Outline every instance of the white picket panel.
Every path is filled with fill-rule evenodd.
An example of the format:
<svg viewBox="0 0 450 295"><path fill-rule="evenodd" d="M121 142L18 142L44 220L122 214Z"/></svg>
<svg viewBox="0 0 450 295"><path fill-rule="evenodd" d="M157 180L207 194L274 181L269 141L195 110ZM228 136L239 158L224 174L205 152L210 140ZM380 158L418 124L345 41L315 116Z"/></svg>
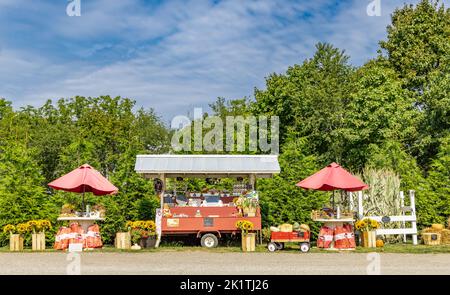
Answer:
<svg viewBox="0 0 450 295"><path fill-rule="evenodd" d="M404 240L406 243L406 235L412 235L413 244L417 246L417 221L415 209L415 193L412 189L410 192L409 190L410 202L410 209L411 215L407 215L387 216L390 218L389 222L402 222L402 228L390 229L380 229L376 230L376 235L404 235ZM383 223L382 220L383 216L364 216L363 201L363 195L362 191L358 191L358 219L368 218L373 219L379 222ZM401 203L402 209L404 206L403 198L404 198L403 192L400 192ZM411 222L411 228L406 228L406 222Z"/></svg>
<svg viewBox="0 0 450 295"><path fill-rule="evenodd" d="M415 222L416 220L416 216L411 215L407 215L401 216L388 216L390 219L389 223L390 222L402 222L400 221L409 222ZM370 216L368 217L363 217L373 219L379 222L382 222L382 216Z"/></svg>
<svg viewBox="0 0 450 295"><path fill-rule="evenodd" d="M417 234L417 230L412 228L398 228L394 229L377 229L376 231L376 235L400 235L402 234L413 235Z"/></svg>

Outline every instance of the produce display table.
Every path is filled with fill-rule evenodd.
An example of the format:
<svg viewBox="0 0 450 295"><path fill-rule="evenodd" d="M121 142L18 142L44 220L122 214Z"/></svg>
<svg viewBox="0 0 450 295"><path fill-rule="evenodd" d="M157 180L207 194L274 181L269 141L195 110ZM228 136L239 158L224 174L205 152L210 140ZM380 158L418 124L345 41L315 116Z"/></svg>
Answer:
<svg viewBox="0 0 450 295"><path fill-rule="evenodd" d="M88 229L90 225L94 224L94 221L104 221L104 218L96 217L78 217L75 216L71 217L60 217L56 219L59 221L69 221L70 223L74 222L78 222L85 232L88 232Z"/></svg>
<svg viewBox="0 0 450 295"><path fill-rule="evenodd" d="M72 226L68 227L61 227L57 233L55 238L55 242L54 249L60 250L64 250L68 248L70 244L82 244L82 248L84 249L101 248L103 245L101 238L99 226L96 224L94 224L94 221L101 221L105 218L95 217L81 217L69 216L67 217L60 217L56 220L61 221L69 221ZM72 225L72 224L76 223L76 225Z"/></svg>
<svg viewBox="0 0 450 295"><path fill-rule="evenodd" d="M313 221L319 222L323 222L325 227L327 227L333 230L334 231L337 227L341 227L345 224L353 224L355 220L352 218L330 219L324 218L319 218L317 219L313 219ZM355 250L355 248L336 248L335 245L335 237L334 235L329 248L323 248L323 249L332 251L351 250Z"/></svg>

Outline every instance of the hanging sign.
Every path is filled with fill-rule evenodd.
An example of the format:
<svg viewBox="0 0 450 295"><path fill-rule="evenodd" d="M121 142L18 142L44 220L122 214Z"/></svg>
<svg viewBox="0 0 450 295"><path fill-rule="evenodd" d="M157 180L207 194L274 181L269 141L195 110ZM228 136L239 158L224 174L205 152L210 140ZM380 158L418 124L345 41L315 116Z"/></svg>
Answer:
<svg viewBox="0 0 450 295"><path fill-rule="evenodd" d="M179 219L177 218L170 218L168 219L167 220L167 226L170 227L179 227Z"/></svg>

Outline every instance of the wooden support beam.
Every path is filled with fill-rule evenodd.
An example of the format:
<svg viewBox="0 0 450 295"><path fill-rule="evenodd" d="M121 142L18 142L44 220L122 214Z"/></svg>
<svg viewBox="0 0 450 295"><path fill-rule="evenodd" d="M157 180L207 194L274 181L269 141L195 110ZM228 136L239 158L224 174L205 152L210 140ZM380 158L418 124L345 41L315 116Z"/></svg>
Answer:
<svg viewBox="0 0 450 295"><path fill-rule="evenodd" d="M163 212L164 204L164 196L166 188L166 181L165 174L161 173L163 174L159 174L158 177L162 182L162 189L159 196L160 198L160 208L161 212ZM156 248L160 246L159 245L161 241L161 237L162 233L159 233L157 237L157 240L155 246Z"/></svg>

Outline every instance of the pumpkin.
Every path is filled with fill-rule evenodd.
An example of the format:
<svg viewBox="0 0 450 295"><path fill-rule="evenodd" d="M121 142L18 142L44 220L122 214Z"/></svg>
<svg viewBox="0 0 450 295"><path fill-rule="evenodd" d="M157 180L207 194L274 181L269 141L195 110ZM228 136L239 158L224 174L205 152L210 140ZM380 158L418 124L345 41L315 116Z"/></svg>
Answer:
<svg viewBox="0 0 450 295"><path fill-rule="evenodd" d="M376 247L384 247L384 241L380 239L377 239L376 242Z"/></svg>

